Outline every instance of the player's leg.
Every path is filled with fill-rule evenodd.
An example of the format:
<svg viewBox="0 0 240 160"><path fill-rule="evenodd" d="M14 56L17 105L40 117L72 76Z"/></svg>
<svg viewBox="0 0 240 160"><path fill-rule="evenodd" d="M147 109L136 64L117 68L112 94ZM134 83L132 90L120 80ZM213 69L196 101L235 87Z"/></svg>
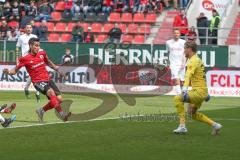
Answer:
<svg viewBox="0 0 240 160"><path fill-rule="evenodd" d="M24 93L25 91L25 95L27 98L31 98L28 96L30 95L29 90L29 88L31 84L31 79L30 76L27 80L26 85L25 83ZM40 92L38 91L36 91L35 95L37 102L40 102Z"/></svg>
<svg viewBox="0 0 240 160"><path fill-rule="evenodd" d="M61 102L62 104L63 99L61 93L61 92L56 85L51 79L49 82L50 87L53 89L53 90L59 102L59 106L54 108L56 109L56 110L59 114L63 121L67 121L70 116L71 116L71 112L66 113L62 111Z"/></svg>
<svg viewBox="0 0 240 160"><path fill-rule="evenodd" d="M171 79L173 80L173 84L175 87L176 94L179 95L181 94L181 87L179 74L180 68L174 67L170 67L171 71Z"/></svg>
<svg viewBox="0 0 240 160"><path fill-rule="evenodd" d="M177 129L173 130L174 133L186 133L187 131L185 123L186 123L185 112L184 104L184 100L182 96L183 95L176 95L174 98L175 105L177 110L177 113L179 117L179 125Z"/></svg>
<svg viewBox="0 0 240 160"><path fill-rule="evenodd" d="M7 105L8 104L3 105L0 110L2 114L3 113L11 113L16 107L16 103L12 103L8 108Z"/></svg>
<svg viewBox="0 0 240 160"><path fill-rule="evenodd" d="M222 126L218 123L214 121L210 118L203 114L197 111L201 106L202 102L205 100L208 95L206 91L192 91L188 92L188 95L190 103L188 107L188 113L192 118L193 119L198 121L203 122L213 127L213 134L217 134Z"/></svg>
<svg viewBox="0 0 240 160"><path fill-rule="evenodd" d="M47 96L47 92L50 88L48 82L37 82L39 83L35 83L33 84L36 90ZM43 117L45 112L53 108L53 105L52 107L50 102L48 102L48 103L44 105L44 106L37 109L36 112L38 116L39 122L43 122Z"/></svg>
<svg viewBox="0 0 240 160"><path fill-rule="evenodd" d="M3 113L5 108L7 108L7 104L3 104L0 108L0 112Z"/></svg>
<svg viewBox="0 0 240 160"><path fill-rule="evenodd" d="M11 118L6 118L2 117L1 113L0 115L0 122L3 127L7 127L13 122L16 120L16 115L12 115Z"/></svg>
<svg viewBox="0 0 240 160"><path fill-rule="evenodd" d="M35 95L37 102L40 102L40 92L38 91L36 91Z"/></svg>
<svg viewBox="0 0 240 160"><path fill-rule="evenodd" d="M31 79L30 76L27 80L27 82L25 84L24 91L26 98L28 98L29 100L30 96L29 98L30 93L29 92L29 88L31 84Z"/></svg>

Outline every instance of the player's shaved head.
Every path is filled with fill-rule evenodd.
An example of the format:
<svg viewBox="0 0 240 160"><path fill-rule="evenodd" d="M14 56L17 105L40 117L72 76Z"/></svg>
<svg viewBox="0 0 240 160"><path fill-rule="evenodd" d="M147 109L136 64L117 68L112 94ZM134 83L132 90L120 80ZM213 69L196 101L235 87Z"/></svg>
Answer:
<svg viewBox="0 0 240 160"><path fill-rule="evenodd" d="M28 35L32 33L32 26L29 22L25 27L25 31Z"/></svg>
<svg viewBox="0 0 240 160"><path fill-rule="evenodd" d="M179 28L174 28L173 31L173 38L177 41L180 37L181 34Z"/></svg>

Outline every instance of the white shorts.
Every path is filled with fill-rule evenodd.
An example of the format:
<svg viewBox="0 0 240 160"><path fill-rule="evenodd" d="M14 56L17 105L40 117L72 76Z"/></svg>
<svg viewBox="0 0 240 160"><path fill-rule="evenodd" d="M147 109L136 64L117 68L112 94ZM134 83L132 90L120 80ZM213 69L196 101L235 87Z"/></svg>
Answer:
<svg viewBox="0 0 240 160"><path fill-rule="evenodd" d="M176 67L170 67L171 71L171 79L181 79L179 80L184 81L185 77L184 79L185 75L185 66L184 68Z"/></svg>

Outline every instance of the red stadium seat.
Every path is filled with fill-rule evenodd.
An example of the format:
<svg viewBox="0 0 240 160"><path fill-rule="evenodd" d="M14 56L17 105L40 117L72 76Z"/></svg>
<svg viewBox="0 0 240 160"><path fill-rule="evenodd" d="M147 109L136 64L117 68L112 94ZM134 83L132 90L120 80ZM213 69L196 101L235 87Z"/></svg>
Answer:
<svg viewBox="0 0 240 160"><path fill-rule="evenodd" d="M156 14L154 13L148 13L146 16L145 22L148 23L155 23L157 18Z"/></svg>
<svg viewBox="0 0 240 160"><path fill-rule="evenodd" d="M8 21L8 26L11 27L18 27L19 26L19 22L13 21L9 22Z"/></svg>
<svg viewBox="0 0 240 160"><path fill-rule="evenodd" d="M62 17L61 14L61 12L52 12L51 14L52 20L56 21L60 21Z"/></svg>
<svg viewBox="0 0 240 160"><path fill-rule="evenodd" d="M125 33L127 32L127 28L126 24L120 24L119 23L118 28L120 28L124 34Z"/></svg>
<svg viewBox="0 0 240 160"><path fill-rule="evenodd" d="M51 42L59 42L59 39L60 35L59 34L51 33L50 35L49 33L48 41Z"/></svg>
<svg viewBox="0 0 240 160"><path fill-rule="evenodd" d="M135 33L133 34L138 33L138 25L133 23L134 24L129 24L128 27L128 33Z"/></svg>
<svg viewBox="0 0 240 160"><path fill-rule="evenodd" d="M130 13L123 13L121 18L121 22L125 22L130 23L132 22L132 14Z"/></svg>
<svg viewBox="0 0 240 160"><path fill-rule="evenodd" d="M73 27L77 24L76 23L70 22L69 24L68 22L68 27L67 31L70 32L72 32Z"/></svg>
<svg viewBox="0 0 240 160"><path fill-rule="evenodd" d="M145 42L145 38L144 35L136 35L134 38L133 43L142 44Z"/></svg>
<svg viewBox="0 0 240 160"><path fill-rule="evenodd" d="M70 42L72 39L72 35L70 34L62 34L61 37L61 41L64 42Z"/></svg>
<svg viewBox="0 0 240 160"><path fill-rule="evenodd" d="M108 33L113 27L114 29L114 24L110 23L106 23L105 25L104 23L103 32Z"/></svg>
<svg viewBox="0 0 240 160"><path fill-rule="evenodd" d="M57 23L55 27L55 31L58 32L66 32L67 24L65 23L59 22L61 23Z"/></svg>
<svg viewBox="0 0 240 160"><path fill-rule="evenodd" d="M139 29L139 33L146 34L150 34L151 33L151 29L150 24L141 24Z"/></svg>
<svg viewBox="0 0 240 160"><path fill-rule="evenodd" d="M84 32L86 32L87 31L89 26L91 26L87 23L83 23L80 25L84 28Z"/></svg>
<svg viewBox="0 0 240 160"><path fill-rule="evenodd" d="M142 13L136 13L135 15L134 13L133 22L139 23L144 22L145 22L144 14Z"/></svg>
<svg viewBox="0 0 240 160"><path fill-rule="evenodd" d="M63 1L59 1L61 2L57 2L55 6L55 10L64 11L65 7L65 2Z"/></svg>
<svg viewBox="0 0 240 160"><path fill-rule="evenodd" d="M102 35L98 35L98 37L97 37L95 42L99 43L103 43L107 38L108 36L104 34Z"/></svg>
<svg viewBox="0 0 240 160"><path fill-rule="evenodd" d="M120 13L113 12L115 13L111 13L109 17L109 22L120 22L121 21L120 18Z"/></svg>
<svg viewBox="0 0 240 160"><path fill-rule="evenodd" d="M48 27L48 31L51 32L55 31L54 30L54 23L50 22L47 22L46 25Z"/></svg>
<svg viewBox="0 0 240 160"><path fill-rule="evenodd" d="M102 31L102 24L100 23L93 23L92 26L92 31L90 32L97 33L98 33Z"/></svg>
<svg viewBox="0 0 240 160"><path fill-rule="evenodd" d="M133 36L131 35L122 35L122 40L123 44L125 42L132 42L133 38Z"/></svg>
<svg viewBox="0 0 240 160"><path fill-rule="evenodd" d="M41 22L34 22L34 24L37 28L38 27L41 25Z"/></svg>

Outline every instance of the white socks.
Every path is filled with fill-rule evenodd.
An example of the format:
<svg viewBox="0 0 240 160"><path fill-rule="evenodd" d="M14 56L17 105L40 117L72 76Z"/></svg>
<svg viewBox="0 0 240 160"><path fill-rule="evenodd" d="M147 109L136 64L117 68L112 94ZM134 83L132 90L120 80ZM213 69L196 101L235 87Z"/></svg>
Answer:
<svg viewBox="0 0 240 160"><path fill-rule="evenodd" d="M3 123L5 122L5 118L1 116L3 115L0 115L0 116L0 122Z"/></svg>
<svg viewBox="0 0 240 160"><path fill-rule="evenodd" d="M185 124L180 124L179 127L181 127L186 128Z"/></svg>
<svg viewBox="0 0 240 160"><path fill-rule="evenodd" d="M181 88L181 86L180 85L176 85L175 88L177 95L180 95L182 93Z"/></svg>

